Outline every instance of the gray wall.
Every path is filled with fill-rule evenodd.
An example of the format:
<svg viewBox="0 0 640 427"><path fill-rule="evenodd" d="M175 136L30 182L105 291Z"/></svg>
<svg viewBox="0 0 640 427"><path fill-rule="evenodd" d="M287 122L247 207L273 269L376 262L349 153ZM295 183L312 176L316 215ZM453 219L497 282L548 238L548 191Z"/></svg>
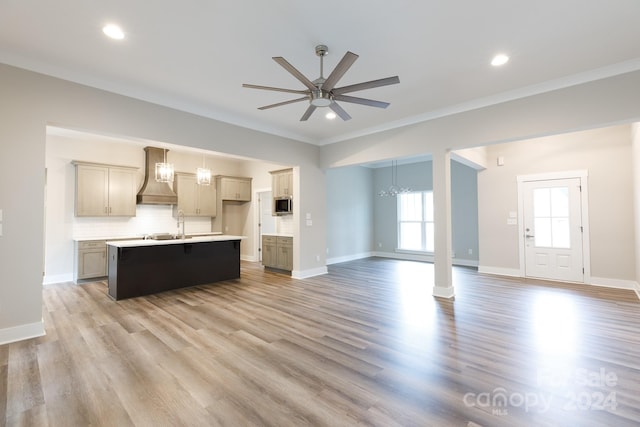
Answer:
<svg viewBox="0 0 640 427"><path fill-rule="evenodd" d="M452 242L452 247L455 254L454 263L462 264L477 265L478 258L477 181L477 171L452 160L451 165ZM394 255L397 245L397 198L375 196L374 201L374 251L389 256ZM433 191L432 161L400 165L397 169L397 184L402 187L407 187L415 191ZM377 168L374 174L374 193L387 188L391 182L391 167Z"/></svg>
<svg viewBox="0 0 640 427"><path fill-rule="evenodd" d="M591 274L597 284L599 279L636 281L635 255L632 158L630 125L612 127L572 133L505 144L492 145L487 148L488 168L478 173L480 238L480 266L487 271L519 270L518 227L506 223L509 211L518 211L516 176L521 175L579 170L588 170L589 210L589 222L591 242ZM499 156L504 156L504 166L497 166L495 159Z"/></svg>
<svg viewBox="0 0 640 427"><path fill-rule="evenodd" d="M352 166L327 170L326 174L327 194L326 198L327 208L327 257L329 263L341 262L370 255L373 239L373 181L373 169L359 166Z"/></svg>
<svg viewBox="0 0 640 427"><path fill-rule="evenodd" d="M333 263L370 256L375 253L386 256L402 256L395 252L397 244L397 199L393 197L379 197L377 193L391 184L391 167L375 168L352 166L327 170L327 228L328 262ZM477 185L476 170L454 161L452 165L452 204L453 244L457 263L476 265L478 258ZM398 185L409 187L416 191L432 191L432 161L398 165L397 178ZM425 259L425 257L413 257L402 254L403 258Z"/></svg>

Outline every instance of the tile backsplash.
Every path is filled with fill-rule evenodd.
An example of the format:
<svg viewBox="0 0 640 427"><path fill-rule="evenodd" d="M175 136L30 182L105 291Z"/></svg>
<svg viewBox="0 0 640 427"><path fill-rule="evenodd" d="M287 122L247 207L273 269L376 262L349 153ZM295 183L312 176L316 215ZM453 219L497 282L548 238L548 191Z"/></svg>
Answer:
<svg viewBox="0 0 640 427"><path fill-rule="evenodd" d="M293 215L286 215L278 217L277 227L277 233L284 234L293 235L294 231L294 226Z"/></svg>
<svg viewBox="0 0 640 427"><path fill-rule="evenodd" d="M172 206L166 205L137 205L136 212L136 217L129 218L117 217L93 217L89 218L79 217L73 217L73 238L102 238L135 237L155 233L178 233L177 220L173 215ZM185 234L211 232L211 218L185 217Z"/></svg>

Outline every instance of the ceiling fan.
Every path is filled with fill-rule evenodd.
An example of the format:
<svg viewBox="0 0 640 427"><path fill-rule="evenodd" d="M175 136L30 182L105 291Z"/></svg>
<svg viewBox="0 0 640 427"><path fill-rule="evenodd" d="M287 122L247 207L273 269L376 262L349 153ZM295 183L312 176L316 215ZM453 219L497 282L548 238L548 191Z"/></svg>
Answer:
<svg viewBox="0 0 640 427"><path fill-rule="evenodd" d="M263 110L303 101L309 101L309 106L299 121L306 121L318 107L328 107L345 121L352 118L336 101L340 101L381 108L386 108L390 103L345 95L347 93L399 83L399 77L395 76L336 88L334 87L359 56L348 51L326 79L323 75L323 58L329 53L326 45L318 45L315 49L316 55L320 57L320 77L312 81L307 78L287 61L282 57L272 57L276 62L306 86L306 90L298 90L248 84L243 84L243 87L257 89L291 93L303 95L303 97L260 107L258 109Z"/></svg>

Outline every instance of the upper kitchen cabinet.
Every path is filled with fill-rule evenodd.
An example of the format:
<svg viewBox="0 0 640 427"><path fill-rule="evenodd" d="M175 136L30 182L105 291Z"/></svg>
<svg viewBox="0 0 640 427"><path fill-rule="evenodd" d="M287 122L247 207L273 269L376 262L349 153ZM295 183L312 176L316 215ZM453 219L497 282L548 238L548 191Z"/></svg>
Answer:
<svg viewBox="0 0 640 427"><path fill-rule="evenodd" d="M285 170L272 171L270 172L272 176L272 190L274 198L291 197L293 196L293 169L283 169Z"/></svg>
<svg viewBox="0 0 640 427"><path fill-rule="evenodd" d="M176 178L174 182L174 191L176 192L178 199L173 213L177 215L177 211L182 210L185 216L215 217L217 212L216 205L216 189L214 185L198 185L196 174L182 173L176 173Z"/></svg>
<svg viewBox="0 0 640 427"><path fill-rule="evenodd" d="M136 168L74 161L76 169L76 197L75 212L76 216L127 216L132 217L136 215L136 201L137 185Z"/></svg>
<svg viewBox="0 0 640 427"><path fill-rule="evenodd" d="M221 199L225 201L240 201L244 202L251 201L251 186L252 178L236 177L217 175L216 177L216 181L218 188L218 193Z"/></svg>

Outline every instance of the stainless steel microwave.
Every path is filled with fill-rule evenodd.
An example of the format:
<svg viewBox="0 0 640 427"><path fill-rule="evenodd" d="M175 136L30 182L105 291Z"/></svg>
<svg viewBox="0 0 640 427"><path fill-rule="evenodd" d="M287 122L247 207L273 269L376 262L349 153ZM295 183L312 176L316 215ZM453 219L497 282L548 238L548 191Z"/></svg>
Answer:
<svg viewBox="0 0 640 427"><path fill-rule="evenodd" d="M292 213L292 199L289 197L281 197L277 198L274 198L274 213L277 215L284 215Z"/></svg>

